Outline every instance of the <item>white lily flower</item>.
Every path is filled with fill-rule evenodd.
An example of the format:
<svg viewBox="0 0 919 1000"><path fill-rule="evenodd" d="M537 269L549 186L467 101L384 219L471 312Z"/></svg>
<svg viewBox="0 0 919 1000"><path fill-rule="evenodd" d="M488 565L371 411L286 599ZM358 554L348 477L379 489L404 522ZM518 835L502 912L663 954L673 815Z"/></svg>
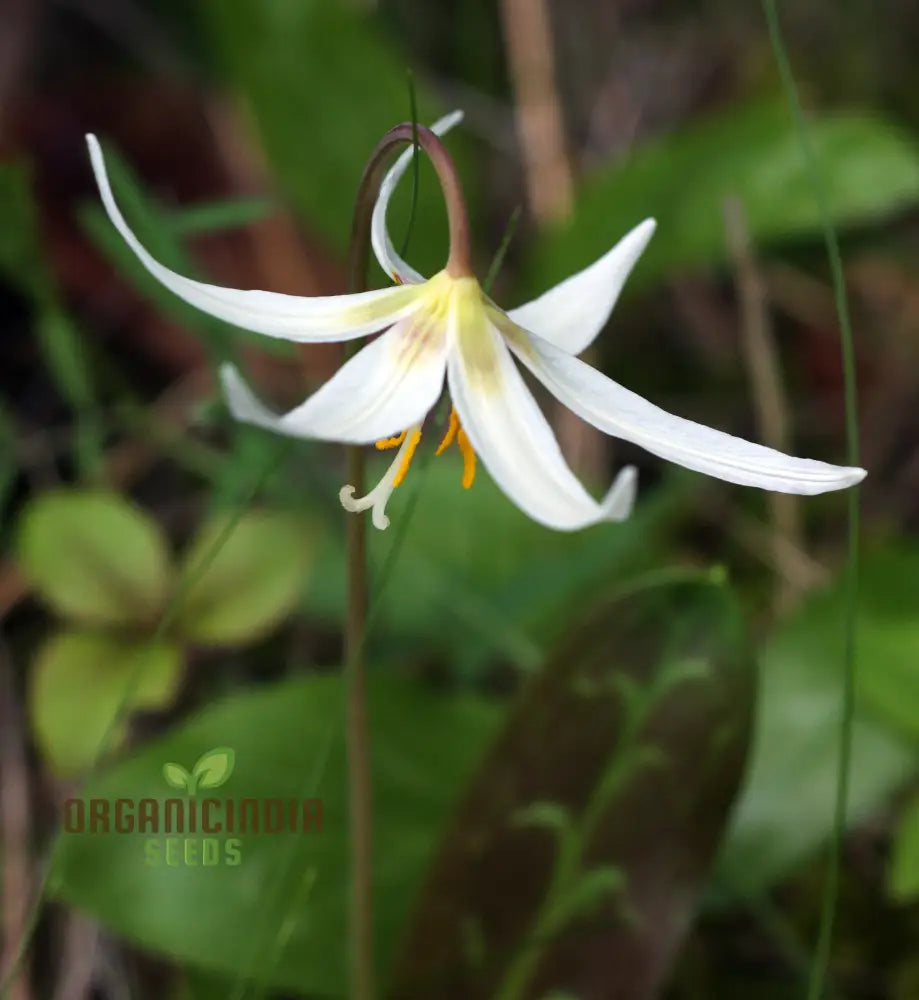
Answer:
<svg viewBox="0 0 919 1000"><path fill-rule="evenodd" d="M634 442L665 459L731 482L784 492L814 494L855 485L866 472L792 457L667 413L573 356L590 342L605 322L627 275L654 230L652 219L640 224L598 262L524 306L506 313L496 306L452 253L446 268L425 281L396 254L385 226L386 204L410 160L411 150L405 151L384 179L373 217L372 240L383 267L401 283L385 290L348 295L309 298L219 287L188 279L159 264L140 244L121 215L112 194L98 141L88 136L92 164L108 216L147 269L176 295L206 312L245 329L295 341L347 341L375 331L385 331L346 362L332 378L301 405L279 417L261 404L230 365L221 372L229 406L236 418L286 435L400 449L385 476L365 498L354 498L352 487L343 487L339 498L347 510L373 509L373 524L386 528L385 504L405 475L421 436L423 421L441 395L445 377L455 411L438 453L456 439L464 458L463 486L472 485L477 455L503 492L534 520L557 530L574 530L605 520L624 520L631 511L636 489L635 469L624 468L602 501L593 500L566 464L553 433L514 361L514 356L569 408L605 433ZM444 131L459 119L450 115L435 126Z"/></svg>

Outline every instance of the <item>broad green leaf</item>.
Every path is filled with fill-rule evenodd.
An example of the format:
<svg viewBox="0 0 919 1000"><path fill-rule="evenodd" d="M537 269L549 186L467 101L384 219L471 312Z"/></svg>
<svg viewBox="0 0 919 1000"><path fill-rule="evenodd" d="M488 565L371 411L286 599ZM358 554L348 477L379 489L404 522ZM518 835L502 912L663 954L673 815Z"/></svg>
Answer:
<svg viewBox="0 0 919 1000"><path fill-rule="evenodd" d="M163 765L162 773L167 783L172 787L180 789L184 791L191 791L193 783L193 778L183 766L173 762L169 762Z"/></svg>
<svg viewBox="0 0 919 1000"><path fill-rule="evenodd" d="M171 583L171 569L165 540L157 524L118 494L70 490L42 494L27 507L19 524L18 559L25 578L58 613L86 624L152 626L163 609Z"/></svg>
<svg viewBox="0 0 919 1000"><path fill-rule="evenodd" d="M74 775L92 766L100 751L117 746L124 734L124 719L117 719L120 707L152 709L166 706L175 695L182 673L182 652L171 643L124 640L98 632L83 631L60 633L51 637L40 650L33 665L29 694L29 715L38 746L53 769L60 775ZM111 745L105 745L104 741L114 725Z"/></svg>
<svg viewBox="0 0 919 1000"><path fill-rule="evenodd" d="M781 102L732 107L720 115L633 150L625 161L602 169L587 181L578 198L572 221L538 241L527 280L532 290L547 288L595 260L636 224L650 215L658 220L658 230L627 285L631 290L659 279L664 273L678 268L703 267L722 262L726 256L723 216L723 202L731 195L741 200L753 240L759 245L821 232L818 209L788 106ZM915 204L919 198L919 147L911 136L874 114L840 114L814 118L808 130L821 161L822 180L834 224L841 226L869 222Z"/></svg>
<svg viewBox="0 0 919 1000"><path fill-rule="evenodd" d="M287 515L259 510L243 516L212 558L208 561L228 522L225 517L213 520L202 529L183 560L183 577L192 582L183 595L176 626L182 634L194 642L216 644L248 642L267 634L295 608L303 591L313 546L310 533L302 523Z"/></svg>
<svg viewBox="0 0 919 1000"><path fill-rule="evenodd" d="M588 997L601 981L610 996L650 1000L657 992L688 924L741 778L749 738L755 685L753 658L739 611L725 586L700 581L654 585L649 580L596 604L528 684L454 815L401 946L391 993L403 1000L415 998L540 997L560 989ZM557 825L568 816L566 835L518 821L522 810ZM480 944L474 951L465 946L470 926Z"/></svg>
<svg viewBox="0 0 919 1000"><path fill-rule="evenodd" d="M896 831L888 883L890 895L899 902L913 902L919 895L919 798L914 798L904 810Z"/></svg>
<svg viewBox="0 0 919 1000"><path fill-rule="evenodd" d="M441 650L461 673L471 675L498 656L528 671L538 667L551 643L569 626L571 616L630 573L657 565L665 556L666 533L688 498L687 479L668 481L662 489L645 497L627 523L605 524L575 534L550 531L529 519L502 494L482 469L470 491L461 488L461 463L449 452L413 469L388 506L393 524L387 532L371 534L371 629L375 641L388 640L396 655L410 648L416 655L420 643ZM345 584L340 533L328 532L322 537L306 601L311 612L339 622L343 617ZM381 574L414 490L420 490L403 546L380 598ZM369 484L378 473L374 463L367 472Z"/></svg>
<svg viewBox="0 0 919 1000"><path fill-rule="evenodd" d="M235 765L235 753L233 749L226 747L220 747L208 751L200 757L194 765L193 772L199 789L215 788L225 783L231 776Z"/></svg>
<svg viewBox="0 0 919 1000"><path fill-rule="evenodd" d="M86 793L90 797L167 798L171 793L162 776L163 762L194 760L214 746L233 746L236 769L218 794L237 803L246 798L292 800L322 798L321 832L238 834L239 865L202 866L201 836L179 837L194 842L198 864L165 865L164 845L148 849L146 835L65 835L55 870L55 893L142 945L233 979L239 974L296 993L343 996L347 993L347 931L349 848L343 687L340 677L324 675L302 678L238 695L210 707L93 783ZM369 693L376 812L374 817L376 954L382 966L388 965L397 936L432 855L440 829L498 721L499 711L481 700L432 694L413 684L387 677L371 683ZM226 832L213 837L220 862L231 856ZM147 851L158 854L158 863L146 863Z"/></svg>
<svg viewBox="0 0 919 1000"><path fill-rule="evenodd" d="M285 192L308 225L342 253L346 247L353 204L364 164L386 130L410 117L406 67L409 61L372 15L356 5L315 0L209 0L203 5L204 21L220 52L229 78L245 98L268 157ZM440 268L445 257L446 235L441 195L428 165L424 163L411 247L413 263L428 274ZM420 122L427 123L437 116L432 98L418 82ZM394 206L394 229L397 244L401 243L398 207ZM459 144L450 137L451 150Z"/></svg>
<svg viewBox="0 0 919 1000"><path fill-rule="evenodd" d="M838 735L842 677L845 601L842 586L837 584L812 598L774 633L762 654L762 682L756 740L745 791L739 803L718 872L718 889L734 897L763 892L823 843L830 834L838 764ZM919 602L914 584L919 570L919 550L902 544L895 550L867 553L862 561L857 639L858 698L853 740L853 765L849 798L849 823L853 825L869 815L919 768L919 751L896 730L915 736L919 697Z"/></svg>

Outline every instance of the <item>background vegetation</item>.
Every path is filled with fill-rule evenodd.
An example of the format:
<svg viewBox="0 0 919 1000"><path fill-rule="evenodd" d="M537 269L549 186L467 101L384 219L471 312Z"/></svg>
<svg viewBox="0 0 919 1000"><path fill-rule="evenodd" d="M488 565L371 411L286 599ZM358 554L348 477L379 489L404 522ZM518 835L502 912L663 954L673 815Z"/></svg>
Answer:
<svg viewBox="0 0 919 1000"><path fill-rule="evenodd" d="M0 43L0 531L0 810L3 969L25 951L13 998L345 996L347 980L347 808L339 669L344 580L340 450L306 442L284 452L272 437L229 421L213 382L216 363L240 360L266 398L293 404L335 370L338 349L279 347L204 317L154 284L109 226L93 190L82 134L101 134L121 201L144 242L170 267L223 284L308 294L342 291L351 205L365 158L384 130L409 116L409 68L423 122L459 105L467 119L451 139L467 185L483 277L517 206L524 209L493 294L513 306L590 262L647 214L659 229L589 360L671 411L802 454L839 463L844 455L840 347L817 211L758 5L716 0L550 1L544 36L532 5L482 0L74 0L6 6ZM546 403L566 452L585 479L599 487L626 461L640 466L640 502L631 521L566 536L529 523L481 473L471 492L461 490L458 458L421 459L391 504L392 529L371 535L371 703L376 819L376 942L381 975L392 997L799 998L816 930L836 775L843 632L844 499L771 497L678 471L628 445L603 439ZM840 228L856 332L866 484L853 783L831 983L833 997L919 998L919 595L917 392L919 388L919 14L907 4L801 0L784 11L791 54L810 114L833 220ZM68 795L167 797L162 767L225 745L236 753L227 795L324 799L321 836L246 836L240 867L148 867L137 835L67 836L48 852ZM446 228L434 177L423 163L408 258L428 273L443 260ZM203 575L188 575L222 532L228 540ZM397 235L408 225L409 184L392 211ZM52 901L37 912L29 906L41 884Z"/></svg>

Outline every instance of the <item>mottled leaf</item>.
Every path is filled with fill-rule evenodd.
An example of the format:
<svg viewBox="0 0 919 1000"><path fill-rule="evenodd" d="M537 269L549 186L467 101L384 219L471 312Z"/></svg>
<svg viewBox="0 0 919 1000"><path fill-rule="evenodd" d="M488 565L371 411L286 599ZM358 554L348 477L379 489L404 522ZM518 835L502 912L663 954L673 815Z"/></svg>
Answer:
<svg viewBox="0 0 919 1000"><path fill-rule="evenodd" d="M739 783L749 736L754 690L754 666L739 613L725 586L690 582L641 588L602 601L525 689L506 726L460 805L416 908L395 971L393 993L401 998L543 997L554 990L617 1000L639 1000L655 996L689 921ZM518 822L521 812L557 824L565 814L572 828L561 839L548 829ZM480 944L474 951L467 947L471 928Z"/></svg>

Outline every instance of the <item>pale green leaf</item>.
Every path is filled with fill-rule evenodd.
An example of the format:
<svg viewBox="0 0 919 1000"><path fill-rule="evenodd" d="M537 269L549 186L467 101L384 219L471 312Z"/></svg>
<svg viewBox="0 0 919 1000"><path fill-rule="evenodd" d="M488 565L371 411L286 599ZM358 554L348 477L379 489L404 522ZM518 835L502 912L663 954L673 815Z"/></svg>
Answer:
<svg viewBox="0 0 919 1000"><path fill-rule="evenodd" d="M295 608L305 585L313 547L311 532L303 523L288 515L266 511L256 511L243 516L216 552L214 547L227 525L227 518L218 518L205 525L183 558L182 577L191 582L183 591L176 627L188 638L197 643L222 644L249 642L270 632Z"/></svg>
<svg viewBox="0 0 919 1000"><path fill-rule="evenodd" d="M192 777L185 768L175 762L170 762L163 765L162 773L165 780L172 787L186 791L190 791L193 782Z"/></svg>
<svg viewBox="0 0 919 1000"><path fill-rule="evenodd" d="M202 755L194 765L193 773L197 783L197 787L205 789L218 787L226 782L232 774L235 764L235 753L233 749L226 747L220 747L211 750Z"/></svg>
<svg viewBox="0 0 919 1000"><path fill-rule="evenodd" d="M153 627L163 608L171 586L172 574L165 539L156 523L118 494L91 491L59 491L41 495L26 508L19 526L18 560L25 578L58 613L82 623L97 625L133 625Z"/></svg>
<svg viewBox="0 0 919 1000"><path fill-rule="evenodd" d="M60 633L51 637L39 651L31 672L28 701L32 729L41 752L56 773L64 776L79 773L92 765L101 750L115 748L123 737L125 720L117 718L122 703L131 708L153 709L167 705L175 695L182 676L182 651L170 643L124 640L98 632L83 631ZM103 743L110 734L112 742L107 746Z"/></svg>

